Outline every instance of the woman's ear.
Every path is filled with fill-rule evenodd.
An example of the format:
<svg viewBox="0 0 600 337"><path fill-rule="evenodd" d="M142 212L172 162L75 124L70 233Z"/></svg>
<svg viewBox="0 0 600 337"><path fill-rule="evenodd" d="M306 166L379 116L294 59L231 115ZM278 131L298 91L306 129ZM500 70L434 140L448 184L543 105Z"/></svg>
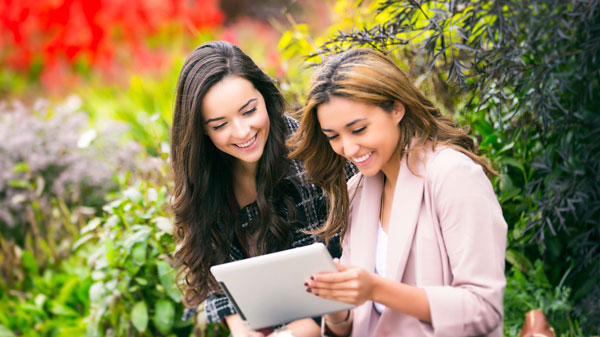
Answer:
<svg viewBox="0 0 600 337"><path fill-rule="evenodd" d="M403 118L405 114L405 106L401 103L395 100L392 112L392 117L395 123L398 124Z"/></svg>

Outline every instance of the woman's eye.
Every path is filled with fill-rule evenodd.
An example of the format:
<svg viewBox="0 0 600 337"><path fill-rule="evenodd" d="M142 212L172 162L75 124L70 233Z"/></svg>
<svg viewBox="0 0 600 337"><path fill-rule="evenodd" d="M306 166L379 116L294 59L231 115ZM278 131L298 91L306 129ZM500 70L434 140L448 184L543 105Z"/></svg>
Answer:
<svg viewBox="0 0 600 337"><path fill-rule="evenodd" d="M218 125L212 127L214 131L215 130L219 130L220 129L228 123L222 123Z"/></svg>
<svg viewBox="0 0 600 337"><path fill-rule="evenodd" d="M256 111L257 108L255 107L252 108L244 112L243 115L249 115Z"/></svg>
<svg viewBox="0 0 600 337"><path fill-rule="evenodd" d="M360 133L366 129L366 126L362 126L364 127L361 127L352 131L353 134L357 134Z"/></svg>
<svg viewBox="0 0 600 337"><path fill-rule="evenodd" d="M326 134L326 138L329 142L330 141L338 137L338 135L328 136Z"/></svg>

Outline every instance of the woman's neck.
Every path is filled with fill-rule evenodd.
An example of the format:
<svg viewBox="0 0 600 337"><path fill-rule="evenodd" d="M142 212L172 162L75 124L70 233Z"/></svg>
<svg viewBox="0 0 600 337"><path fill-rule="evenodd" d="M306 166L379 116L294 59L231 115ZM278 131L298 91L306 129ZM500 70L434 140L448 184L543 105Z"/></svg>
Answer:
<svg viewBox="0 0 600 337"><path fill-rule="evenodd" d="M397 150L392 155L390 159L382 169L382 171L385 177L385 187L389 188L393 191L395 190L395 186L399 171L402 155L401 157L401 152Z"/></svg>
<svg viewBox="0 0 600 337"><path fill-rule="evenodd" d="M233 189L236 200L239 206L242 208L255 201L257 196L256 179L256 175L258 164L256 163L247 163L238 161L234 167L233 174L234 174L233 185L234 183Z"/></svg>

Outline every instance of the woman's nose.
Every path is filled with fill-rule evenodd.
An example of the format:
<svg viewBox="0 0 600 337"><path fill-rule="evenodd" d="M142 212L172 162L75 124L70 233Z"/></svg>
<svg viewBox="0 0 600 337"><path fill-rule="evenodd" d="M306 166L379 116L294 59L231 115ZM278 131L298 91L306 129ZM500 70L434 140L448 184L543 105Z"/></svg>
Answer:
<svg viewBox="0 0 600 337"><path fill-rule="evenodd" d="M246 122L239 119L235 119L233 122L234 132L234 137L239 139L240 140L246 140L246 139L249 135L250 131L250 127Z"/></svg>
<svg viewBox="0 0 600 337"><path fill-rule="evenodd" d="M353 157L357 155L358 153L359 147L357 143L353 141L350 137L345 137L342 142L344 156L347 157Z"/></svg>

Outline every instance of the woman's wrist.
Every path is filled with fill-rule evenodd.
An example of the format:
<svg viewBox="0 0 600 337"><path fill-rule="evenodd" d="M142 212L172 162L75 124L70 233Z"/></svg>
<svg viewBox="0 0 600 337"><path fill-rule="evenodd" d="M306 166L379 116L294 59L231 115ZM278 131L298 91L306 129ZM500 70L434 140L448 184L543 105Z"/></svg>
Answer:
<svg viewBox="0 0 600 337"><path fill-rule="evenodd" d="M352 328L351 324L352 322L352 311L348 310L345 315L341 317L335 314L325 315L324 318L324 324L325 336L332 336L341 337L350 336ZM337 320L330 321L327 317L331 318L335 318Z"/></svg>
<svg viewBox="0 0 600 337"><path fill-rule="evenodd" d="M339 320L335 320L333 321L327 318L328 315L325 315L324 320L325 320L325 324L331 327L335 327L343 325L349 323L349 319L351 314L351 310L349 309L348 309L344 319Z"/></svg>

